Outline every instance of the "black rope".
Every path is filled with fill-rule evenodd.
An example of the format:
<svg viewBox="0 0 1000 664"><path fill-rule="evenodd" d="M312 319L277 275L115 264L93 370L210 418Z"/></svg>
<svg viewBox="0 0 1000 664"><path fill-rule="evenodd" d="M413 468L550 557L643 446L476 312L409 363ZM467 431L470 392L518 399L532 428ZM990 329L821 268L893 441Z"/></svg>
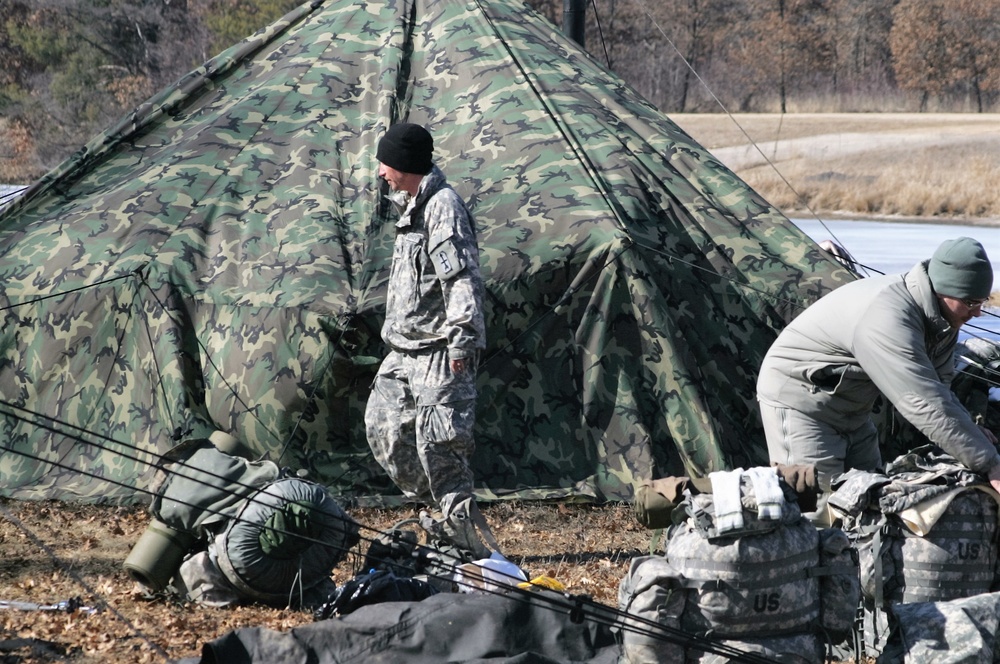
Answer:
<svg viewBox="0 0 1000 664"><path fill-rule="evenodd" d="M18 308L22 306L31 305L50 299L57 298L61 298L72 294L113 283L125 279L131 279L134 275L134 271L121 275L96 282L68 290L41 296L0 307L0 312L6 311Z"/></svg>
<svg viewBox="0 0 1000 664"><path fill-rule="evenodd" d="M818 213L814 211L807 199L797 190L737 120L707 82L684 55L680 49L659 24L644 0L634 0L642 11L688 69L704 88L712 99L739 130L805 209L836 239L835 234L830 231L825 222Z"/></svg>
<svg viewBox="0 0 1000 664"><path fill-rule="evenodd" d="M599 36L604 52L607 65L610 70L612 67L611 60L602 27L596 2L596 0L592 0L592 4L597 28Z"/></svg>
<svg viewBox="0 0 1000 664"><path fill-rule="evenodd" d="M195 340L202 352L208 365L214 370L233 398L243 409L243 411L255 419L264 431L268 432L274 439L280 441L281 437L275 432L266 427L257 414L256 409L250 406L240 397L239 392L227 379L225 375L215 362L202 340L195 335ZM169 309L160 299L155 290L146 284L153 299L170 321L179 328L182 327L180 323Z"/></svg>

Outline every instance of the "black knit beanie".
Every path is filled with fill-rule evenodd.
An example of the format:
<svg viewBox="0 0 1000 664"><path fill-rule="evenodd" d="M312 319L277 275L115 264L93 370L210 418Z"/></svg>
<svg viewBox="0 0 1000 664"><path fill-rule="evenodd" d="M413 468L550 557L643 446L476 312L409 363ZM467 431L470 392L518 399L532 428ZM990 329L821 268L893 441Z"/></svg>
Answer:
<svg viewBox="0 0 1000 664"><path fill-rule="evenodd" d="M432 169L433 139L429 132L421 126L411 123L404 123L391 126L378 144L377 153L378 161L398 171L406 173L425 175Z"/></svg>

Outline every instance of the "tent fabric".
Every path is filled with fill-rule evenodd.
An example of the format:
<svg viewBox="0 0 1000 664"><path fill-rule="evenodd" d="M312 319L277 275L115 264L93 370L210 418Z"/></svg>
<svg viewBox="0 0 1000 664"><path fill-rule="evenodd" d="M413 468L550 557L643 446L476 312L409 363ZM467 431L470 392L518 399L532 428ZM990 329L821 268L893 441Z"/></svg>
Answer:
<svg viewBox="0 0 1000 664"><path fill-rule="evenodd" d="M779 329L804 306L854 277L683 131L544 20L515 0L313 0L162 90L30 187L0 213L0 428L0 492L11 497L126 503L143 501L151 465L177 441L222 429L279 466L302 469L340 497L391 503L399 494L372 458L364 436L363 409L383 348L380 337L395 215L376 176L375 146L387 127L402 120L426 125L435 137L435 160L475 213L486 291L487 348L481 360L474 466L480 498L628 500L637 481L767 462L753 394L758 364Z"/></svg>
<svg viewBox="0 0 1000 664"><path fill-rule="evenodd" d="M341 664L349 662L400 664L439 664L443 662L530 664L551 664L571 662L582 664L616 664L621 650L610 625L615 617L610 613L595 621L592 614L576 623L571 616L573 606L564 596L546 592L544 599L531 593L509 595L440 593L419 602L387 602L362 607L345 617L325 620L283 632L257 627L237 629L203 645L201 657L181 660L180 664L261 664L277 662L288 664Z"/></svg>

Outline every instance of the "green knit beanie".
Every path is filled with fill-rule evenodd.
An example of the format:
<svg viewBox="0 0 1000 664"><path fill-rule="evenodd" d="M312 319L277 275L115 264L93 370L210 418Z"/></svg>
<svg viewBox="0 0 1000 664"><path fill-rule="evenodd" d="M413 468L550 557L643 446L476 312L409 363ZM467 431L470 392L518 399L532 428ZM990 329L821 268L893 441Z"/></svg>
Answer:
<svg viewBox="0 0 1000 664"><path fill-rule="evenodd" d="M933 254L928 267L928 273L932 286L937 294L962 299L984 299L990 297L993 281L993 270L984 248L978 241L968 237L961 237L944 241Z"/></svg>

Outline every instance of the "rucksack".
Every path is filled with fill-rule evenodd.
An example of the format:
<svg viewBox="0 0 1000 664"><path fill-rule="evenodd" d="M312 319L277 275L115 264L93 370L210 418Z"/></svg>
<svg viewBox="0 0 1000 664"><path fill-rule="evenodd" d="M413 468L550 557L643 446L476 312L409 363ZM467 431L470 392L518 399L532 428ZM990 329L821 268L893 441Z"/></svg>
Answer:
<svg viewBox="0 0 1000 664"><path fill-rule="evenodd" d="M715 655L685 642L683 637L716 639L733 647L769 657L784 652L782 661L797 657L806 662L822 662L824 643L839 643L852 634L860 598L857 559L846 536L836 528L819 531L804 517L795 501L795 494L785 482L780 482L785 498L780 519L760 519L752 485L741 482L743 518L739 528L724 532L714 520L713 494L687 495L673 515L686 514L687 518L668 532L665 556L637 558L619 588L619 607L630 614L623 633L624 659L629 664L645 664L649 662L709 662Z"/></svg>
<svg viewBox="0 0 1000 664"><path fill-rule="evenodd" d="M686 592L682 578L663 555L650 555L631 559L628 574L620 582L618 594L618 607L625 616L622 625L622 656L620 664L657 664L664 662L682 664L685 660L685 639L681 638L680 621L686 605Z"/></svg>
<svg viewBox="0 0 1000 664"><path fill-rule="evenodd" d="M872 657L881 652L889 629L887 612L893 604L946 601L991 592L996 574L998 505L995 496L976 475L947 456L925 447L889 463L884 474L852 470L835 479L830 505L842 522L842 529L851 539L859 554L863 603L863 629L865 649Z"/></svg>
<svg viewBox="0 0 1000 664"><path fill-rule="evenodd" d="M685 588L691 589L681 623L682 628L696 633L713 634L727 638L766 634L773 635L811 630L819 624L821 606L819 583L811 571L819 567L819 536L814 526L805 519L759 535L754 534L711 541L688 522L671 533L667 542L666 558L684 581Z"/></svg>

